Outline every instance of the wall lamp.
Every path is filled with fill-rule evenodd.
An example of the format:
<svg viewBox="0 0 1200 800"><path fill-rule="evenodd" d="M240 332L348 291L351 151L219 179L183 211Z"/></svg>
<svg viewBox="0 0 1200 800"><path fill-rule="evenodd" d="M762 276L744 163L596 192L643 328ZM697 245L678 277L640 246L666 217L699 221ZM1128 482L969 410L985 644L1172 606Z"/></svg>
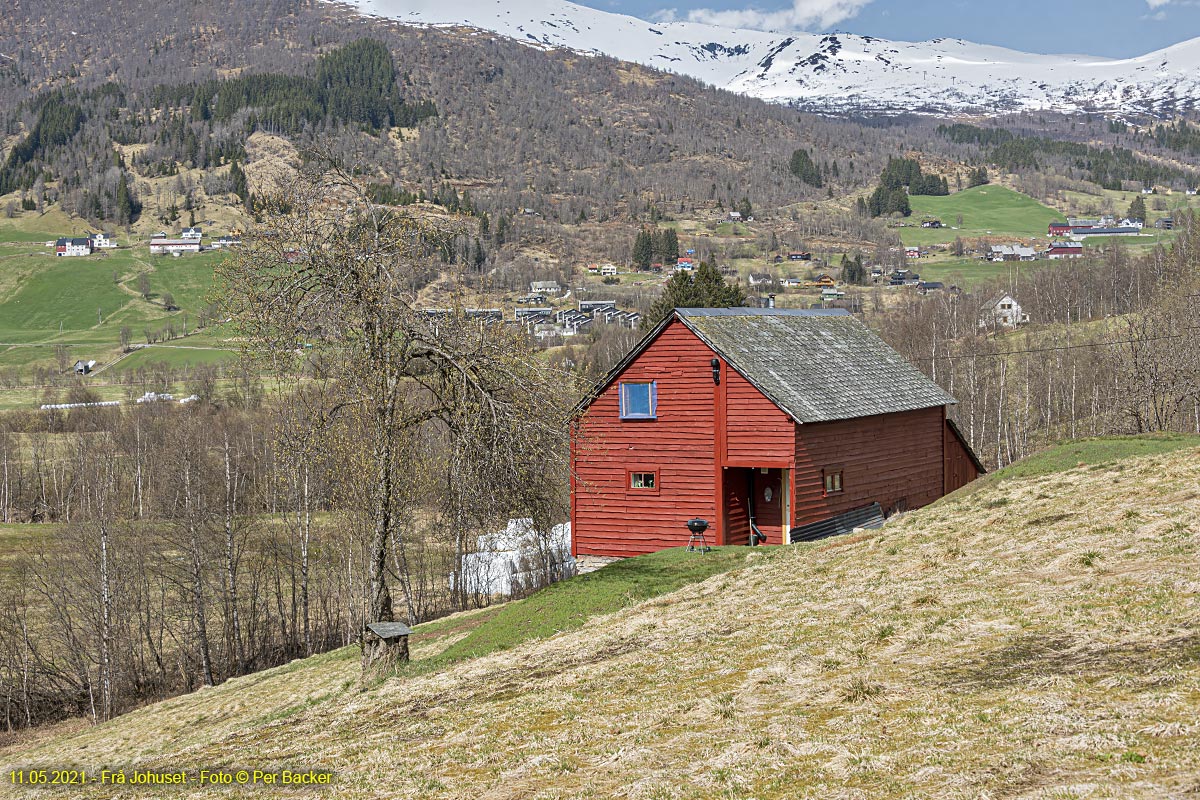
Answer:
<svg viewBox="0 0 1200 800"><path fill-rule="evenodd" d="M721 364L719 358L713 358L710 363L711 365L714 384L720 385Z"/></svg>

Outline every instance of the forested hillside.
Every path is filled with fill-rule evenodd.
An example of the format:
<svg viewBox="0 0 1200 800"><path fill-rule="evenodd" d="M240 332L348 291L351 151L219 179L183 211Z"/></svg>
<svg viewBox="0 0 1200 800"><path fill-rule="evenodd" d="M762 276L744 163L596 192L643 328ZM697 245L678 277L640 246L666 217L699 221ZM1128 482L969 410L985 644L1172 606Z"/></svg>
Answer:
<svg viewBox="0 0 1200 800"><path fill-rule="evenodd" d="M1172 156L1185 157L1195 138L1183 123L1144 135L1088 119L1022 115L1003 120L986 144L956 128L935 137L933 123L912 119L857 120L815 117L703 86L696 81L606 59L528 48L511 40L454 30L420 30L357 16L314 0L157 4L150 8L120 0L98 18L87 0L24 0L0 24L0 105L6 141L0 189L36 203L62 201L67 211L106 223L129 223L130 207L116 202L121 180L157 214L202 208L244 190L228 175L229 163L244 160L244 137L255 131L284 135L299 145L321 137L378 174L380 196L445 198L447 185L492 217L530 208L547 220L570 224L686 212L706 203L730 209L746 201L759 215L801 200L822 200L870 189L892 157L922 152L939 191L964 185L968 170L988 162L1006 171L1044 177L1049 166L1065 180L1089 180L1104 186L1195 182L1197 172ZM381 42L392 55L391 65L370 47L323 60L320 56L366 36ZM886 240L879 230L847 218L834 223L854 238ZM344 78L362 67L370 87L360 91ZM179 173L180 178L166 189L150 181ZM793 158L802 150L808 163L799 172ZM96 20L81 31L75 19Z"/></svg>
<svg viewBox="0 0 1200 800"><path fill-rule="evenodd" d="M137 16L136 25L100 24L77 36L65 20L88 16L88 3L43 4L33 0L1 24L0 51L17 59L2 99L10 142L24 148L10 166L6 188L30 191L37 177L62 181L63 191L115 192L114 180L96 175L113 162L114 144L136 148L140 156L124 165L138 177L157 176L174 164L211 170L238 157L236 142L252 130L283 133L299 142L314 136L334 138L340 147L414 191L450 180L469 190L476 206L495 212L524 206L564 221L638 214L651 202L673 207L717 200L729 206L747 196L757 209L825 194L790 175L787 160L800 143L808 147L821 170L837 170L839 186L864 186L881 167L886 153L904 148L902 130L876 130L796 114L786 109L703 87L697 82L603 59L532 50L510 41L446 31L421 31L347 16L329 6L306 2L161 5L146 14L113 13L111 19ZM315 61L319 54L368 35L386 44L394 59L395 85L379 85L370 109L342 95ZM52 90L80 109L69 147L28 148L28 139ZM378 135L384 127L411 127L425 120L399 147ZM386 80L389 66L377 61L374 77ZM73 203L83 212L95 211L78 196Z"/></svg>

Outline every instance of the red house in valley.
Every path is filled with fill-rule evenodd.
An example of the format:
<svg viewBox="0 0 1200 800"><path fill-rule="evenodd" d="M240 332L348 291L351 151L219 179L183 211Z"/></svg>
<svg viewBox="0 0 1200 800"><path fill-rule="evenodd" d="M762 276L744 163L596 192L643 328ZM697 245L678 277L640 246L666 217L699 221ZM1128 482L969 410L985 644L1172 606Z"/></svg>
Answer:
<svg viewBox="0 0 1200 800"><path fill-rule="evenodd" d="M753 530L765 536L767 544L799 541L847 529L866 517L924 506L976 478L984 470L945 412L954 400L844 310L737 309L678 309L648 334L605 378L579 407L572 438L571 522L574 555L630 556L688 543L688 518L707 518L709 544L748 544Z"/></svg>

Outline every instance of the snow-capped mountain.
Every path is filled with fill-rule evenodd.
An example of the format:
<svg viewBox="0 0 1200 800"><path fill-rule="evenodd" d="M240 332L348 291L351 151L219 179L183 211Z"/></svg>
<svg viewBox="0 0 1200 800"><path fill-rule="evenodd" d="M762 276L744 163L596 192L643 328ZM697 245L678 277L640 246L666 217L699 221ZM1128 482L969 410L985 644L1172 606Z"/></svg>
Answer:
<svg viewBox="0 0 1200 800"><path fill-rule="evenodd" d="M817 111L913 111L937 113L1039 110L1169 114L1195 108L1200 100L1200 38L1135 58L1114 59L1076 55L1039 55L952 39L912 43L846 34L774 33L687 22L655 23L558 0L341 0L362 14L393 19L405 24L467 27L490 31L535 46L602 54L683 74L736 92Z"/></svg>

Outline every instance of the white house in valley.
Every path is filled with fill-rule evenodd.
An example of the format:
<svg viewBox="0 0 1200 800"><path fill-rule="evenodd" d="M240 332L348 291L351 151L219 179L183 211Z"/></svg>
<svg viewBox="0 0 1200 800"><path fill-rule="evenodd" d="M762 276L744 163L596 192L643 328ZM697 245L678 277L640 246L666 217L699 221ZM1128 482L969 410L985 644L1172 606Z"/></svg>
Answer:
<svg viewBox="0 0 1200 800"><path fill-rule="evenodd" d="M1004 293L983 305L980 312L979 327L984 328L1013 328L1029 322L1029 315L1023 311L1018 301L1010 294Z"/></svg>
<svg viewBox="0 0 1200 800"><path fill-rule="evenodd" d="M69 257L90 255L93 251L93 242L91 238L85 237L64 237L58 239L55 244L56 255L60 257Z"/></svg>

